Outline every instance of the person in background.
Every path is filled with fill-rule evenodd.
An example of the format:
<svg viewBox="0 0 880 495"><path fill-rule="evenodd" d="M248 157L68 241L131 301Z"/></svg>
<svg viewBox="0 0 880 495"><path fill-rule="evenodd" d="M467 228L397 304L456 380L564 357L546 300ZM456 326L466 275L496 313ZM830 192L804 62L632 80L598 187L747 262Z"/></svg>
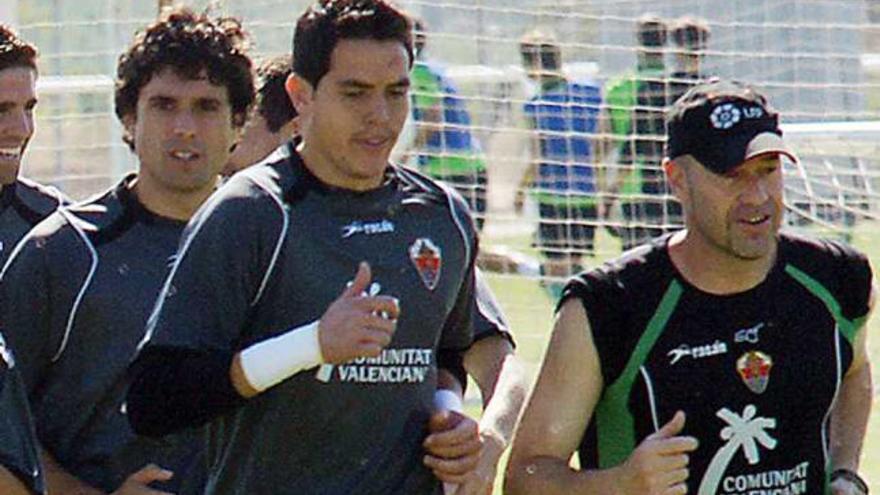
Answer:
<svg viewBox="0 0 880 495"><path fill-rule="evenodd" d="M488 177L485 160L479 142L471 131L471 118L466 101L459 93L455 85L444 73L442 66L427 59L427 26L422 19L414 19L414 50L416 58L410 75L411 81L412 114L416 127L416 134L411 152L416 154L418 169L433 178L444 181L454 187L466 200L477 223L478 230L482 229L485 220Z"/></svg>
<svg viewBox="0 0 880 495"><path fill-rule="evenodd" d="M608 186L604 192L604 218L610 219L614 203L619 200L623 221L619 228L612 227L611 231L621 237L623 251L627 250L663 233L669 220L665 210L667 190L661 166L665 126L664 122L665 110L669 103L669 87L664 60L668 34L667 22L653 14L646 14L638 19L636 27L637 51L637 64L635 73L627 74L608 83L605 98L608 110L607 115L611 130L611 149L608 155L614 159L613 174L609 172Z"/></svg>
<svg viewBox="0 0 880 495"><path fill-rule="evenodd" d="M258 84L256 106L245 125L244 130L222 174L228 177L236 172L261 161L283 144L292 140L298 143L297 132L298 126L296 110L290 100L285 89L286 82L292 71L290 54L265 59L257 68Z"/></svg>
<svg viewBox="0 0 880 495"><path fill-rule="evenodd" d="M545 285L555 297L563 285L559 281L582 269L584 256L593 256L595 247L595 235L599 204L599 181L594 155L601 101L600 88L589 82L568 80L562 69L562 55L559 45L553 37L536 29L524 36L519 44L522 62L527 75L537 86L537 94L525 104L524 110L531 133L531 161L521 179L516 193L515 206L518 211L522 210L526 193L531 191L538 205L539 219L537 246L543 256L542 273L552 279Z"/></svg>

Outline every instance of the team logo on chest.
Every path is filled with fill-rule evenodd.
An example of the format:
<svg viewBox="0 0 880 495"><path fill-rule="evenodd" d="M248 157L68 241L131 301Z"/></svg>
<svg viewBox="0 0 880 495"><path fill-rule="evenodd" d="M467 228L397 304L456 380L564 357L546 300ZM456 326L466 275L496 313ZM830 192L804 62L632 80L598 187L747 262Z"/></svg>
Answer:
<svg viewBox="0 0 880 495"><path fill-rule="evenodd" d="M423 283L428 289L433 291L438 285L442 264L442 259L441 250L429 238L420 238L415 240L409 248L409 255Z"/></svg>
<svg viewBox="0 0 880 495"><path fill-rule="evenodd" d="M763 393L767 388L773 363L772 358L768 355L760 351L749 351L741 356L737 361L737 371L746 386L753 392L757 394Z"/></svg>

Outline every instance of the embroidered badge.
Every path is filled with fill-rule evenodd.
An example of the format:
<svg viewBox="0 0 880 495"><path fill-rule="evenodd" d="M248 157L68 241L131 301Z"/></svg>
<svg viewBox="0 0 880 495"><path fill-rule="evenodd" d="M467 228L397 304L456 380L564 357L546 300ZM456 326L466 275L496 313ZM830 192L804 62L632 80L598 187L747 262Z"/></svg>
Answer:
<svg viewBox="0 0 880 495"><path fill-rule="evenodd" d="M427 288L432 291L437 287L439 280L442 262L441 250L429 238L419 238L413 242L409 249L409 254L411 259L417 270L422 281Z"/></svg>
<svg viewBox="0 0 880 495"><path fill-rule="evenodd" d="M767 387L773 362L770 356L760 351L749 351L741 356L737 361L737 370L745 385L753 392L757 394L763 393Z"/></svg>

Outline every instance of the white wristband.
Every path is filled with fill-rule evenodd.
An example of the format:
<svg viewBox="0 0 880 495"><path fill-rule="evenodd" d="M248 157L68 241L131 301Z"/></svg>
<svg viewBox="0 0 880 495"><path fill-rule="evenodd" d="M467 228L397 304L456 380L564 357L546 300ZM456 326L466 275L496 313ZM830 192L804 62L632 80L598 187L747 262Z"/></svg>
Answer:
<svg viewBox="0 0 880 495"><path fill-rule="evenodd" d="M319 319L311 323L295 328L281 335L262 341L240 352L240 361L244 375L250 385L256 390L261 392L281 382L299 372L316 366L322 363L321 349L318 335Z"/></svg>
<svg viewBox="0 0 880 495"><path fill-rule="evenodd" d="M451 411L461 413L463 412L463 403L461 397L453 391L446 389L438 389L434 395L434 404L436 409L441 410L445 409Z"/></svg>

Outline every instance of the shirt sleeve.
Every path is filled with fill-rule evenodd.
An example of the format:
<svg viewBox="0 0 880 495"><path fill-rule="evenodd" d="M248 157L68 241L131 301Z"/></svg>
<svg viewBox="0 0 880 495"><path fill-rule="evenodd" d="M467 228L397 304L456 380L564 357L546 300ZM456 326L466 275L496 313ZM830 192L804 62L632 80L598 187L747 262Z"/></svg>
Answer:
<svg viewBox="0 0 880 495"><path fill-rule="evenodd" d="M52 310L64 306L63 297L51 297L50 271L48 265L47 240L40 236L34 235L33 232L24 238L12 254L0 278L0 327L10 343L20 356L26 356L18 364L17 368L30 395L38 386L51 364L53 356L61 347L63 340L63 328L52 329Z"/></svg>
<svg viewBox="0 0 880 495"><path fill-rule="evenodd" d="M839 284L841 295L841 310L845 318L858 321L864 318L870 310L870 300L873 282L873 275L870 263L864 254L842 243L835 243L840 252L840 268L837 272L839 276Z"/></svg>
<svg viewBox="0 0 880 495"><path fill-rule="evenodd" d="M465 351L472 344L474 336L475 315L477 311L476 290L476 264L477 242L476 229L473 219L470 215L467 205L457 192L446 187L447 192L452 198L452 209L451 214L458 219L458 224L464 227L462 234L462 242L467 254L465 274L453 307L446 319L441 336L439 351Z"/></svg>
<svg viewBox="0 0 880 495"><path fill-rule="evenodd" d="M43 476L39 463L33 426L23 385L18 374L15 359L9 347L4 344L0 335L0 463L22 481L33 493L45 493L44 488Z"/></svg>
<svg viewBox="0 0 880 495"><path fill-rule="evenodd" d="M474 341L493 336L500 336L506 339L515 347L515 343L510 333L508 324L501 308L497 301L482 272L479 268L475 268L475 300Z"/></svg>
<svg viewBox="0 0 880 495"><path fill-rule="evenodd" d="M228 352L237 350L240 336L251 308L256 302L270 274L273 255L280 241L284 214L281 205L253 186L251 192L239 192L225 188L212 197L192 220L185 231L174 263L148 322L144 346L176 347L204 351Z"/></svg>

